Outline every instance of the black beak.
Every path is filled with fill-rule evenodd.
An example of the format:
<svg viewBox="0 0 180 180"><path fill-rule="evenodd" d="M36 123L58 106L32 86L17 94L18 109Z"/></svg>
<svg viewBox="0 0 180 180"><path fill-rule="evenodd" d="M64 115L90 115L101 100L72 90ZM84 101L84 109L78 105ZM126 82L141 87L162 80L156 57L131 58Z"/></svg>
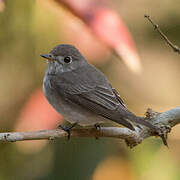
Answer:
<svg viewBox="0 0 180 180"><path fill-rule="evenodd" d="M52 61L50 60L55 60L54 56L50 54L41 54L40 56L46 59Z"/></svg>

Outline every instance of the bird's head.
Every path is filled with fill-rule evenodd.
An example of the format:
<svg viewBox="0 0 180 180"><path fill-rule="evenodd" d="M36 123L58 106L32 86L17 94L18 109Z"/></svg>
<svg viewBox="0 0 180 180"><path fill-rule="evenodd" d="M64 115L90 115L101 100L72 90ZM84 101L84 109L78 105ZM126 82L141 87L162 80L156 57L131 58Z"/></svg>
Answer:
<svg viewBox="0 0 180 180"><path fill-rule="evenodd" d="M48 74L57 74L66 72L71 71L80 67L87 63L85 59L78 50L74 46L66 44L61 44L52 49L49 54L41 54L40 56L46 59L47 59L47 68Z"/></svg>

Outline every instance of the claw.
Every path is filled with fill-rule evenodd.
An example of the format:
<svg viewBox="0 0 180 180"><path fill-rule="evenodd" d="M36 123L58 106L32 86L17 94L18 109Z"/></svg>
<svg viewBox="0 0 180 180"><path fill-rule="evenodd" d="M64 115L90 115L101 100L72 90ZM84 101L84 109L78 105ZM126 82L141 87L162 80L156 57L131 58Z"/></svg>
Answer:
<svg viewBox="0 0 180 180"><path fill-rule="evenodd" d="M67 138L68 138L69 141L70 139L71 133L71 129L77 125L77 123L73 123L70 127L60 125L57 127L67 132L68 134Z"/></svg>
<svg viewBox="0 0 180 180"><path fill-rule="evenodd" d="M95 124L94 126L96 130L101 130L101 126L99 124Z"/></svg>
<svg viewBox="0 0 180 180"><path fill-rule="evenodd" d="M94 126L97 131L100 131L101 130L101 126L99 124L95 124ZM99 137L94 137L97 139L99 139Z"/></svg>

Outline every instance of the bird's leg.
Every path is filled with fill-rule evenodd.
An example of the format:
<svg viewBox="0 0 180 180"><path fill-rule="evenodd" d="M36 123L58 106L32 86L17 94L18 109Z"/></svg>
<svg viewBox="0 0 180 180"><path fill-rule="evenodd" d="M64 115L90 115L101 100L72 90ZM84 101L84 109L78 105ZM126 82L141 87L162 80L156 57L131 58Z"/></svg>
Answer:
<svg viewBox="0 0 180 180"><path fill-rule="evenodd" d="M98 131L102 130L101 129L100 123L99 125L98 123L94 125L95 129ZM98 139L100 138L96 137L94 138Z"/></svg>
<svg viewBox="0 0 180 180"><path fill-rule="evenodd" d="M68 137L67 135L69 141L71 134L71 129L77 125L77 123L73 123L70 127L59 125L58 128L60 128L68 133Z"/></svg>
<svg viewBox="0 0 180 180"><path fill-rule="evenodd" d="M95 129L100 131L101 129L100 123L99 125L98 123L94 125Z"/></svg>

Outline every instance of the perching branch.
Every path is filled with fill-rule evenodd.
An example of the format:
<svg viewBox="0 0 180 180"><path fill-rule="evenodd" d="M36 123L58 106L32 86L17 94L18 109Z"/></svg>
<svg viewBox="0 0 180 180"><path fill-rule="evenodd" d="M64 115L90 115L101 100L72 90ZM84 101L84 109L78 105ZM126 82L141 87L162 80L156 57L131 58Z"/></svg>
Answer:
<svg viewBox="0 0 180 180"><path fill-rule="evenodd" d="M152 131L148 128L141 126L142 127L138 127L134 128L137 130L133 131L132 131L126 128L116 127L101 127L100 131L95 129L96 128L84 128L76 129L76 128L71 130L71 138L76 137L106 137L117 138L125 140L126 144L131 148L139 144L145 139L151 136L155 136ZM56 129L52 130L46 130L27 132L18 132L0 133L0 142L11 142L29 140L39 140L43 139L52 140L59 138L66 137L67 133L64 131L60 129ZM171 128L180 123L180 107L177 107L166 112L160 113L155 112L150 109L147 110L146 114L146 118L147 120L152 122L155 126L161 128L165 136L170 132Z"/></svg>
<svg viewBox="0 0 180 180"><path fill-rule="evenodd" d="M172 43L167 37L161 30L158 25L159 24L155 24L152 19L151 19L149 15L144 15L144 17L148 19L150 23L154 26L154 29L157 30L160 35L172 49L176 52L180 54L180 48Z"/></svg>

